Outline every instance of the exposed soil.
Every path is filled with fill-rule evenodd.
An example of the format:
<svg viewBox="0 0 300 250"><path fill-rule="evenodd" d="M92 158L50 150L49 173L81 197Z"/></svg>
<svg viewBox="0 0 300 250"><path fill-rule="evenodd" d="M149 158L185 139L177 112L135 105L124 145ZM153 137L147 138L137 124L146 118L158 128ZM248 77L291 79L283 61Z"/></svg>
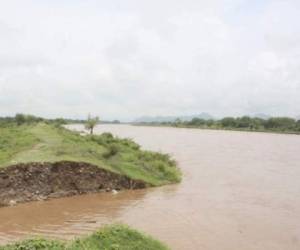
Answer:
<svg viewBox="0 0 300 250"><path fill-rule="evenodd" d="M144 182L139 180L133 180L127 177L102 169L97 166L91 164L79 162L60 161L62 162L50 163L30 163L13 165L3 169L0 169L0 206L13 205L20 202L24 202L36 200L42 200L50 198L54 198L95 192L128 189L135 189L144 188L149 185Z"/></svg>

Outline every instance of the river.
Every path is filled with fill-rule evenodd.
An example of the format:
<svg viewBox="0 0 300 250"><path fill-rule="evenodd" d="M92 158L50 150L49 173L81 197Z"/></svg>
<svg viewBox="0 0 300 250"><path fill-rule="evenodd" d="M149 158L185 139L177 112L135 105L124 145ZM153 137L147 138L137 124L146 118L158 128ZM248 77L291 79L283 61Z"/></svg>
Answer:
<svg viewBox="0 0 300 250"><path fill-rule="evenodd" d="M125 125L100 125L95 130L96 134L106 131L119 136L132 138L147 149L168 153L176 160L183 173L183 183L145 190L119 192L116 196L109 193L94 194L22 204L17 206L0 208L0 245L32 235L45 235L57 238L68 239L91 232L103 225L115 222L123 222L152 235L166 243L173 249L216 250L300 250L300 136L294 135L205 130L159 127L140 127ZM71 125L73 129L81 129L80 125Z"/></svg>

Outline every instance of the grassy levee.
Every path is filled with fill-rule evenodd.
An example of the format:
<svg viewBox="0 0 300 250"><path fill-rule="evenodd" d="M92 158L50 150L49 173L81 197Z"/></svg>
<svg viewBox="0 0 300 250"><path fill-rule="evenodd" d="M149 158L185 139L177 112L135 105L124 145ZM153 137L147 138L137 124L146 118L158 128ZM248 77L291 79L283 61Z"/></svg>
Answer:
<svg viewBox="0 0 300 250"><path fill-rule="evenodd" d="M70 242L57 241L55 240L37 239L27 240L10 245L0 247L0 250L85 250L83 249L90 250L166 250L169 248L164 245L158 241L154 239L128 227L123 225L114 225L105 227L93 234L84 238L80 238Z"/></svg>
<svg viewBox="0 0 300 250"><path fill-rule="evenodd" d="M0 166L6 165L10 163L15 155L22 151L25 151L31 149L35 144L39 143L39 141L37 137L36 137L31 133L25 129L15 126L11 126L9 127L0 127Z"/></svg>
<svg viewBox="0 0 300 250"><path fill-rule="evenodd" d="M0 127L0 167L6 167L13 164L35 162L50 162L67 161L84 162L96 165L100 167L129 177L133 179L143 180L153 186L157 186L166 184L179 182L181 178L181 174L175 163L168 155L164 154L141 150L139 145L129 139L123 139L117 138L108 133L105 133L101 135L83 136L76 132L68 130L60 126L51 125L44 123L36 123L38 124L4 127Z"/></svg>

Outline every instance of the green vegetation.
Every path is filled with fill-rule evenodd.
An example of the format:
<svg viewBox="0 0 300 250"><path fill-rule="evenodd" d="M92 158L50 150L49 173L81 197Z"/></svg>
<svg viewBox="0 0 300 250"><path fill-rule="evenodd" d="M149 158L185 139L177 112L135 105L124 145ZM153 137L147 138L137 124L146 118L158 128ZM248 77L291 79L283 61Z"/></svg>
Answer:
<svg viewBox="0 0 300 250"><path fill-rule="evenodd" d="M176 164L168 155L164 154L141 150L138 144L129 139L122 139L115 137L109 133L105 133L101 135L92 135L82 136L78 133L66 129L54 122L52 124L40 122L26 124L19 125L15 122L0 126L0 167L5 167L16 163L43 162L71 161L91 163L105 169L127 176L131 178L145 181L151 185L156 186L180 181L180 172L176 166Z"/></svg>
<svg viewBox="0 0 300 250"><path fill-rule="evenodd" d="M90 131L90 134L93 134L94 127L99 123L99 117L94 117L94 118L89 115L87 120L85 124L85 128Z"/></svg>
<svg viewBox="0 0 300 250"><path fill-rule="evenodd" d="M21 128L16 126L12 126L10 127L0 127L0 166L5 163L9 162L16 154L22 151L28 150L32 148L35 144L39 143L39 139L38 138L33 136L30 132L25 129L21 129Z"/></svg>
<svg viewBox="0 0 300 250"><path fill-rule="evenodd" d="M31 115L20 114L16 114L15 117L0 117L0 127L6 127L10 125L16 125L14 124L20 125L27 124L32 124L40 122L44 122L50 124L55 124L59 125L69 123L82 123L85 121L79 120L75 120L59 118L53 119L46 119L39 117L38 117Z"/></svg>
<svg viewBox="0 0 300 250"><path fill-rule="evenodd" d="M190 121L182 121L178 119L173 122L151 123L146 123L146 125L160 125L164 126L185 127L197 128L210 129L238 130L249 131L274 132L283 133L291 133L300 134L300 120L297 121L294 119L286 117L274 117L269 119L253 118L246 116L234 118L235 117L226 117L222 119L218 120L208 120L197 118L195 118Z"/></svg>
<svg viewBox="0 0 300 250"><path fill-rule="evenodd" d="M82 249L91 250L167 250L168 248L161 243L155 240L154 239L128 227L123 225L115 225L111 226L105 227L104 228L95 233L90 236L72 241L73 242L65 242L53 240L40 239L28 240L11 245L0 247L0 250L84 250Z"/></svg>
<svg viewBox="0 0 300 250"><path fill-rule="evenodd" d="M0 127L5 126L9 124L13 124L17 123L19 125L26 124L30 124L38 122L44 122L50 124L77 124L87 124L87 120L79 119L59 118L52 119L48 119L31 115L23 114L16 114L16 116L14 117L0 117ZM101 123L104 124L120 124L120 121L116 120L110 121L106 121L102 120ZM93 119L97 118L96 116L95 118L91 118ZM99 122L98 120L97 123Z"/></svg>

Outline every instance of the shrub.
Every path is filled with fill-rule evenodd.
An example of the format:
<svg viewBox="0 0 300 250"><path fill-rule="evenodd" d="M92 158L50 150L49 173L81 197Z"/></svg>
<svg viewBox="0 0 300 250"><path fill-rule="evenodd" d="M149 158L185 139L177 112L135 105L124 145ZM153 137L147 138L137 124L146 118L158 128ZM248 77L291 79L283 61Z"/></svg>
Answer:
<svg viewBox="0 0 300 250"><path fill-rule="evenodd" d="M116 155L120 150L119 146L117 144L113 143L114 144L109 144L107 150L103 155L103 157L107 159L107 158L111 158L111 157Z"/></svg>
<svg viewBox="0 0 300 250"><path fill-rule="evenodd" d="M43 239L31 239L18 243L17 243L14 245L6 247L4 247L1 249L10 250L45 250L47 249L60 250L64 249L64 244L58 241L47 240Z"/></svg>

